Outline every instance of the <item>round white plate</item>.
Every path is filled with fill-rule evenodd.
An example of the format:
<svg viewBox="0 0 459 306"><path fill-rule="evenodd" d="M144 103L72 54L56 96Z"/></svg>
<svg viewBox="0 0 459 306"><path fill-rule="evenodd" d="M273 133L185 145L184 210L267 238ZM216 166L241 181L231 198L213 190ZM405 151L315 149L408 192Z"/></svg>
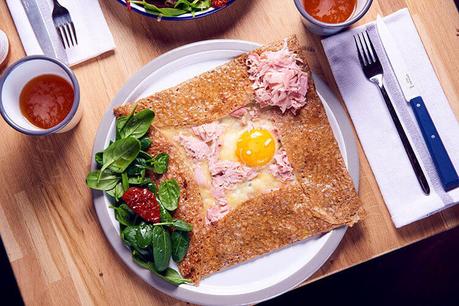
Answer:
<svg viewBox="0 0 459 306"><path fill-rule="evenodd" d="M214 274L202 280L199 286L185 285L173 286L156 277L148 271L138 266L132 261L130 251L122 244L119 234L119 227L109 206L109 199L101 192L93 191L94 203L98 217L104 232L114 249L126 264L140 277L157 289L171 296L189 302L199 304L226 305L257 303L283 293L294 287L312 275L328 258L336 248L346 231L345 227L333 230L326 234L305 240L258 258ZM175 85L192 77L223 64L238 55L258 47L257 43L235 40L211 40L191 44L175 49L156 58L144 67L128 81L115 98L105 114L97 132L93 151L93 155L107 146L110 139L114 139L114 119L112 108L122 104L135 101L152 93ZM355 143L349 122L340 104L320 78L314 75L317 90L325 107L330 124L356 188L358 187L359 166ZM93 160L92 168L96 168Z"/></svg>

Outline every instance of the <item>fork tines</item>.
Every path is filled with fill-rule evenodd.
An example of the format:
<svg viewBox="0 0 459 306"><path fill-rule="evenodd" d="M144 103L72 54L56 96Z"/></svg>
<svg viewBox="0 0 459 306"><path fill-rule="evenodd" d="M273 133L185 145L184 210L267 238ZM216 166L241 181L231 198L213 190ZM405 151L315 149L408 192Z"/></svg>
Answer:
<svg viewBox="0 0 459 306"><path fill-rule="evenodd" d="M364 68L365 67L371 64L378 63L379 59L376 53L373 45L370 39L367 31L365 31L354 35L354 38L358 52L358 56L361 64Z"/></svg>
<svg viewBox="0 0 459 306"><path fill-rule="evenodd" d="M72 21L68 22L63 22L56 24L56 30L58 33L64 48L69 48L78 44L78 42L76 33L74 25Z"/></svg>

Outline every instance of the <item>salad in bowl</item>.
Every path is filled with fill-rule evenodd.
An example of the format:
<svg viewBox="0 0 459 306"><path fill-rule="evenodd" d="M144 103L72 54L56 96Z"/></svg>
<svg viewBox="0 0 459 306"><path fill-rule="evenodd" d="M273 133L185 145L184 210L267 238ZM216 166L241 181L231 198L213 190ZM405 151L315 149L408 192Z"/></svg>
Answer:
<svg viewBox="0 0 459 306"><path fill-rule="evenodd" d="M161 20L183 20L194 19L207 16L227 7L237 0L117 0L129 9L145 15L157 18Z"/></svg>

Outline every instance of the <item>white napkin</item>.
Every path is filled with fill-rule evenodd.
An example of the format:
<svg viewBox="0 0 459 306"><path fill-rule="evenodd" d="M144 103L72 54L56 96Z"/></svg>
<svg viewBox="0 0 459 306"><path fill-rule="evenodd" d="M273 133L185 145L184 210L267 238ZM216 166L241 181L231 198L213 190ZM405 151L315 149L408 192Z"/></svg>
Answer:
<svg viewBox="0 0 459 306"><path fill-rule="evenodd" d="M397 228L421 219L459 202L459 187L446 193L442 186L409 104L404 99L400 88L391 69L385 54L374 23L321 40L339 89L354 124L357 133L394 223ZM408 10L404 9L384 18L406 61L415 83L421 94L452 161L457 171L459 171L459 124L449 105L424 48ZM431 189L430 195L426 196L421 189L409 161L392 120L377 86L369 82L365 77L359 63L353 35L367 28L385 72L384 76L386 88L429 182Z"/></svg>
<svg viewBox="0 0 459 306"><path fill-rule="evenodd" d="M114 49L115 45L112 36L102 12L98 0L59 0L60 4L69 10L72 19L74 24L78 40L78 45L65 50L67 57L66 61L70 66L75 65ZM38 54L44 54L39 44L20 0L6 0L8 6L13 19L27 55ZM52 0L37 0L43 2L46 12L41 12L47 16L47 28L53 29L52 20L50 16L53 7Z"/></svg>

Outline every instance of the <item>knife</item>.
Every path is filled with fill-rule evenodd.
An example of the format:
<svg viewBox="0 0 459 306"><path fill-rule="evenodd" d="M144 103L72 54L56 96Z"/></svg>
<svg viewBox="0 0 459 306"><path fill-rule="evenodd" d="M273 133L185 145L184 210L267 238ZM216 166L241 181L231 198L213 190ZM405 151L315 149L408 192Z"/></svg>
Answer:
<svg viewBox="0 0 459 306"><path fill-rule="evenodd" d="M414 82L406 66L405 61L392 35L381 17L378 16L376 22L378 33L388 58L397 80L402 90L405 99L411 106L418 124L442 184L445 191L449 191L459 186L459 178L432 119L427 109L423 99L415 86Z"/></svg>
<svg viewBox="0 0 459 306"><path fill-rule="evenodd" d="M46 21L47 19L44 14L49 10L49 18L51 18L51 10L43 5L46 5L46 2L42 1L39 4L39 0L20 0L23 6L32 28L39 44L42 50L45 55L59 59L63 61L67 64L67 57L64 49L58 44L59 40L57 33L54 27L48 28Z"/></svg>

